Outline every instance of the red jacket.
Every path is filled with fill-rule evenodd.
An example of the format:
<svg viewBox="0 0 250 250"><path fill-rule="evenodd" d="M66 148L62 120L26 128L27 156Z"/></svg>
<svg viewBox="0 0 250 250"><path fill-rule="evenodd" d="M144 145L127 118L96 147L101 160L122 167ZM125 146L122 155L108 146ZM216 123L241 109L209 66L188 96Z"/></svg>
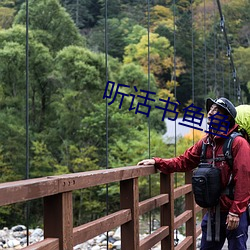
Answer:
<svg viewBox="0 0 250 250"><path fill-rule="evenodd" d="M233 165L233 173L232 173L235 186L234 187L234 200L230 200L227 196L223 194L220 199L221 211L226 212L230 211L231 212L240 215L245 211L250 200L250 144L243 138L241 136L237 136L234 140L232 145ZM200 162L200 157L202 149L202 142L208 143L206 154L206 159L213 159L213 146L214 144L215 157L224 157L223 152L223 146L226 138L216 135L213 139L208 133L207 136L195 144L178 157L169 159L154 158L156 167L163 173L184 172L189 171L197 167ZM215 162L215 166L221 169L221 183L223 190L227 185L230 178L231 171L226 161ZM234 131L238 131L238 125L236 125L228 132L227 136Z"/></svg>

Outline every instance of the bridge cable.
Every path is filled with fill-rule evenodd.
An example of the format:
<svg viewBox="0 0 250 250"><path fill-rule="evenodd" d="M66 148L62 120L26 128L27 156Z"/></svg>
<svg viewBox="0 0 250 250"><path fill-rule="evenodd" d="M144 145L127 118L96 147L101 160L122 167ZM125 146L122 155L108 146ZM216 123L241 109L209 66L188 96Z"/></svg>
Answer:
<svg viewBox="0 0 250 250"><path fill-rule="evenodd" d="M26 58L26 119L25 124L26 122L26 172L25 179L29 179L29 0L26 0L26 44L25 48ZM26 228L27 232L26 233L27 245L29 245L29 215L30 207L30 203L29 201L25 203Z"/></svg>
<svg viewBox="0 0 250 250"><path fill-rule="evenodd" d="M206 35L206 0L204 0L204 21L203 19L204 23L204 34L203 32L204 38L204 94L206 99L207 97L207 52Z"/></svg>
<svg viewBox="0 0 250 250"><path fill-rule="evenodd" d="M225 74L224 70L225 72L224 62L223 58L221 58L222 51L223 51L225 46L224 41L224 40L219 39L218 42L220 60L221 61L220 65L220 69L222 80L221 78L222 82L222 96L225 96ZM221 38L220 35L219 37Z"/></svg>
<svg viewBox="0 0 250 250"><path fill-rule="evenodd" d="M176 79L176 4L175 0L173 0L173 30L173 45L174 49L173 60L173 76L172 78L174 82L174 95L176 100L177 100L177 96ZM177 132L176 119L175 122L175 148L174 153L175 151L175 157L177 153L177 139L176 141L177 136ZM175 178L175 185L177 182L177 178Z"/></svg>
<svg viewBox="0 0 250 250"><path fill-rule="evenodd" d="M76 25L78 29L79 27L79 0L76 0Z"/></svg>
<svg viewBox="0 0 250 250"><path fill-rule="evenodd" d="M105 21L104 26L105 32L105 39L104 37L105 43L105 67L106 71L105 72L106 82L107 84L109 76L108 67L108 29L108 25L107 21L108 17L108 0L105 0ZM109 134L108 133L108 111L108 98L106 98L106 138L106 168L107 170L109 166L108 157L108 145L109 147L108 138ZM106 185L106 215L108 215L109 209L109 187L107 183ZM107 244L106 246L108 250L109 241L108 240L108 231L107 233Z"/></svg>
<svg viewBox="0 0 250 250"><path fill-rule="evenodd" d="M233 59L232 51L231 46L228 39L226 27L225 23L225 19L223 15L221 6L220 1L221 0L216 0L219 12L220 18L220 23L221 31L223 32L227 47L227 57L229 58L230 62L230 68L232 71L232 76L234 84L234 94L236 89L236 92L239 105L240 104L242 104L242 98L240 82L238 81L237 80L237 74ZM236 87L236 83L237 85L237 90Z"/></svg>
<svg viewBox="0 0 250 250"><path fill-rule="evenodd" d="M214 92L216 96L218 95L217 86L218 86L217 81L217 39L216 24L215 26L216 21L215 6L216 5L215 0L213 2L213 7L214 23L213 27L214 39Z"/></svg>
<svg viewBox="0 0 250 250"><path fill-rule="evenodd" d="M176 2L177 1L173 0L173 23L174 27L173 34L173 42L174 52L173 59L174 67L173 72L174 90L174 94L176 101L177 99L177 94L176 77ZM177 154L177 123L175 118L175 148L174 146L175 158ZM176 228L175 233L175 237L174 242L175 240L175 245L178 245L179 240L178 237L178 231ZM178 180L177 177L178 177L176 172L175 175L175 187L177 187Z"/></svg>
<svg viewBox="0 0 250 250"><path fill-rule="evenodd" d="M147 36L148 42L148 91L150 91L150 0L147 0L147 13L148 11L147 18L147 24L148 38ZM150 116L148 116L148 158L152 157L151 156L151 149L150 145L151 143L150 136L151 138L150 127ZM150 210L149 215L149 232L151 235L152 221L152 213ZM149 197L151 197L151 175L148 176L149 193Z"/></svg>
<svg viewBox="0 0 250 250"><path fill-rule="evenodd" d="M229 99L231 99L231 77L232 76L228 75L228 79L229 93ZM231 69L231 68L230 64L229 67L229 73Z"/></svg>
<svg viewBox="0 0 250 250"><path fill-rule="evenodd" d="M194 22L194 17L193 4L193 0L191 0L191 37L192 43L191 41L192 47L191 52L192 56L191 63L192 67L191 72L192 90L192 102L195 103L195 94L194 90L195 92L194 83L195 85L194 78L194 27L193 27L194 25L193 20ZM195 142L195 136L194 131L195 131L193 128L193 145Z"/></svg>

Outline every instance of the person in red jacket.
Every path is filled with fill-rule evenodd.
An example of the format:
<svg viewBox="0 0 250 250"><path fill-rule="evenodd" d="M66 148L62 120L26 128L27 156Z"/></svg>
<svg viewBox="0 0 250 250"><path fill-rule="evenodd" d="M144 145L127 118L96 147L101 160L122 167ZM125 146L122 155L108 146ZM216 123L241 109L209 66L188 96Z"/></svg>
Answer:
<svg viewBox="0 0 250 250"><path fill-rule="evenodd" d="M215 167L221 168L221 184L224 191L232 178L234 187L233 198L229 196L226 192L221 195L220 200L220 234L219 241L215 241L215 217L213 211L211 216L212 220L212 241L207 241L207 227L208 213L203 217L201 225L202 229L201 250L221 250L227 237L229 250L242 250L247 249L246 243L248 236L248 220L247 209L250 198L250 146L247 140L238 135L234 140L232 145L233 167L232 172L226 160L214 161ZM214 159L218 157L223 157L223 146L227 136L233 132L238 130L238 126L235 122L235 118L237 113L235 107L228 99L222 97L215 100L210 98L206 100L206 105L208 120L209 130L205 137L186 150L183 154L178 157L168 159L164 159L155 157L151 159L146 159L139 162L138 165L153 165L163 173L167 174L175 172L183 172L190 171L197 167L201 160L202 146L203 142L207 144L206 159ZM215 118L221 114L227 117L226 123L229 124L227 131L221 131L216 128L216 120L219 126L220 119ZM213 126L211 124L213 120Z"/></svg>

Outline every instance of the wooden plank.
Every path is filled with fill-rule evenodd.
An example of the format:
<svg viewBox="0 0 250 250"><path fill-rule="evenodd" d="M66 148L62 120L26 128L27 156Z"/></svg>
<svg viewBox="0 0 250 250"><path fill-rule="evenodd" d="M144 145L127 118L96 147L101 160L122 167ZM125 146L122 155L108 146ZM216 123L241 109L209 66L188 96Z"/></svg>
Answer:
<svg viewBox="0 0 250 250"><path fill-rule="evenodd" d="M42 178L37 178L12 182L2 183L0 185L0 206L26 201L38 198L40 198L58 193L58 180L55 176L55 178L51 177L46 177Z"/></svg>
<svg viewBox="0 0 250 250"><path fill-rule="evenodd" d="M53 238L46 238L48 239L44 239L43 241L32 244L26 247L22 248L24 250L59 250L59 239Z"/></svg>
<svg viewBox="0 0 250 250"><path fill-rule="evenodd" d="M44 238L59 238L60 249L67 250L73 250L73 217L72 196L72 192L65 192L67 193L58 194L53 196L45 197L44 200Z"/></svg>
<svg viewBox="0 0 250 250"><path fill-rule="evenodd" d="M198 226L196 230L196 237L200 236L202 232L202 230L201 226Z"/></svg>
<svg viewBox="0 0 250 250"><path fill-rule="evenodd" d="M93 221L77 227L73 229L73 240L74 246L76 245L84 242L95 237L96 236L113 229L129 221L131 221L131 213L130 209L124 209L119 211L103 217Z"/></svg>
<svg viewBox="0 0 250 250"><path fill-rule="evenodd" d="M195 207L195 213L197 213L203 210L203 208L196 204Z"/></svg>
<svg viewBox="0 0 250 250"><path fill-rule="evenodd" d="M169 232L168 236L161 241L161 250L173 250L174 248L174 197L174 181L173 174L167 175L166 175L162 173L160 175L160 193L163 194L169 194L169 203L162 205L160 211L160 216L161 226L168 226L169 228Z"/></svg>
<svg viewBox="0 0 250 250"><path fill-rule="evenodd" d="M130 221L126 223L121 226L121 249L138 250L139 250L139 195L138 178L134 178L136 179L133 179L121 181L120 186L120 203L121 209L130 209L131 211L131 221Z"/></svg>
<svg viewBox="0 0 250 250"><path fill-rule="evenodd" d="M189 236L187 237L175 247L175 250L177 250L188 249L193 243L193 237L191 236Z"/></svg>
<svg viewBox="0 0 250 250"><path fill-rule="evenodd" d="M124 180L140 177L138 176L147 176L153 174L157 172L154 166L150 165L146 165L144 166L134 166L124 167L112 169L100 170L84 172L80 173L70 174L58 176L60 178L59 183L60 192L62 192L79 189L91 187L114 182L118 182Z"/></svg>
<svg viewBox="0 0 250 250"><path fill-rule="evenodd" d="M190 210L188 210L184 212L174 219L174 229L177 229L178 228L186 222L192 217L192 211Z"/></svg>
<svg viewBox="0 0 250 250"><path fill-rule="evenodd" d="M146 213L169 202L169 198L168 194L161 194L146 200L139 203L139 215L142 215Z"/></svg>
<svg viewBox="0 0 250 250"><path fill-rule="evenodd" d="M165 227L161 227L151 234L140 241L140 250L146 250L150 249L156 244L160 241L165 238L169 235L169 227L167 226L163 226Z"/></svg>
<svg viewBox="0 0 250 250"><path fill-rule="evenodd" d="M176 199L183 195L187 194L188 193L192 192L192 186L191 184L187 184L185 185L184 185L174 189L174 199Z"/></svg>

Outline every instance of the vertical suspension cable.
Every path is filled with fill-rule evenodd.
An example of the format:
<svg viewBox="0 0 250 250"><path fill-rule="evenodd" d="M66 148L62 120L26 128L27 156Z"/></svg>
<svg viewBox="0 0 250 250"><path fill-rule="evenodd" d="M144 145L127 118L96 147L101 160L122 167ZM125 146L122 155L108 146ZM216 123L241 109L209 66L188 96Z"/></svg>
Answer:
<svg viewBox="0 0 250 250"><path fill-rule="evenodd" d="M79 29L79 0L76 0L76 25Z"/></svg>
<svg viewBox="0 0 250 250"><path fill-rule="evenodd" d="M150 91L150 0L148 0L148 18L147 22L148 30L148 91ZM151 156L150 139L150 116L148 116L148 155L150 159Z"/></svg>
<svg viewBox="0 0 250 250"><path fill-rule="evenodd" d="M225 96L225 77L224 72L225 74L224 69L224 65L223 61L221 66L222 76L222 96Z"/></svg>
<svg viewBox="0 0 250 250"><path fill-rule="evenodd" d="M220 70L221 74L222 90L222 96L226 95L225 94L225 82L224 67L224 61L222 57L221 58L221 53L223 50L223 41L220 41L219 51L220 59L219 61L221 61L220 65L221 64Z"/></svg>
<svg viewBox="0 0 250 250"><path fill-rule="evenodd" d="M26 45L25 49L26 57L26 122L25 120L26 126L26 174L25 179L29 179L29 0L26 0ZM29 217L30 203L28 202L26 202L25 210L26 218L26 226L27 234L26 232L27 241L27 245L29 245Z"/></svg>
<svg viewBox="0 0 250 250"><path fill-rule="evenodd" d="M177 99L176 80L176 46L176 26L175 28L176 22L175 18L176 12L176 4L175 0L173 0L173 23L174 27L173 34L173 45L174 49L173 58L173 72L174 90L174 95L176 101ZM174 151L174 155L176 158L177 152L177 128L176 119L175 121L175 136ZM177 173L175 173L175 188L177 185Z"/></svg>
<svg viewBox="0 0 250 250"><path fill-rule="evenodd" d="M234 77L234 73L235 73L237 72L233 70L233 95L234 99L233 97L234 101L235 104L236 100L236 96L237 92L236 83L236 77Z"/></svg>
<svg viewBox="0 0 250 250"><path fill-rule="evenodd" d="M224 44L223 39L222 41L220 36L220 39L217 41L220 41L219 52L221 64L221 68L219 69L221 69L222 85L222 96L225 96L225 74L224 70L225 72L224 62L224 58L221 56L224 50ZM224 20L221 20L220 23L220 28L223 33L224 24Z"/></svg>
<svg viewBox="0 0 250 250"><path fill-rule="evenodd" d="M221 61L220 66L221 64L220 70L221 74L222 88L222 96L226 95L225 94L225 82L224 67L224 61L221 55L221 54L223 50L223 41L219 40L220 42L219 50L220 60L218 61Z"/></svg>
<svg viewBox="0 0 250 250"><path fill-rule="evenodd" d="M192 68L191 72L192 86L192 99L193 103L195 103L195 99L194 86L194 35L193 18L194 18L193 13L193 0L191 0L191 32L192 48L192 63L191 61ZM193 130L193 145L194 143L195 139L194 132L194 128Z"/></svg>
<svg viewBox="0 0 250 250"><path fill-rule="evenodd" d="M147 22L148 40L148 91L150 91L150 0L147 0L147 11L148 13L147 18ZM148 158L152 157L151 156L151 149L150 145L151 143L150 136L151 138L150 129L150 116L148 116ZM151 217L152 213L150 210L149 215L149 233L151 233L152 222L152 218ZM148 176L149 186L149 197L151 197L151 175Z"/></svg>
<svg viewBox="0 0 250 250"><path fill-rule="evenodd" d="M216 62L217 58L217 40L216 23L215 6L215 0L213 1L214 15L214 90L217 98L217 60Z"/></svg>
<svg viewBox="0 0 250 250"><path fill-rule="evenodd" d="M173 22L174 26L173 39L174 52L173 57L173 62L174 66L173 71L174 90L174 95L176 100L177 100L177 96L176 79L176 26L175 28L176 22L176 4L175 0L173 0ZM176 157L177 151L176 146L177 142L176 140L177 134L176 119L175 122L175 155Z"/></svg>
<svg viewBox="0 0 250 250"><path fill-rule="evenodd" d="M108 72L108 26L107 22L108 16L108 0L105 0L105 38L105 69L106 69L105 73L106 83L107 83L109 77ZM108 101L106 97L106 168L107 170L109 165L108 158L108 135L109 137L108 130ZM106 215L108 215L109 207L109 187L107 183L106 185ZM106 246L108 250L108 231L107 233L107 244Z"/></svg>
<svg viewBox="0 0 250 250"><path fill-rule="evenodd" d="M174 65L173 74L174 88L174 92L175 100L177 100L177 94L176 77L176 2L177 1L173 0L173 20L174 28L173 37L174 35L173 42L174 50L173 61ZM177 154L177 123L175 118L175 150L174 148L175 154L175 158ZM176 230L176 239L175 237L176 245L177 245L179 240L178 237L177 228ZM175 173L175 187L177 187L177 173Z"/></svg>
<svg viewBox="0 0 250 250"><path fill-rule="evenodd" d="M29 23L28 25L29 20L28 1L29 0L26 0L26 174L25 178L28 179L29 179L29 101L28 103L29 97Z"/></svg>
<svg viewBox="0 0 250 250"><path fill-rule="evenodd" d="M228 83L229 89L229 98L231 101L231 78L229 73L229 75ZM229 64L229 72L231 71L231 68Z"/></svg>
<svg viewBox="0 0 250 250"><path fill-rule="evenodd" d="M206 48L207 50L206 39L206 0L204 0L204 89L205 99L207 96L207 53Z"/></svg>

